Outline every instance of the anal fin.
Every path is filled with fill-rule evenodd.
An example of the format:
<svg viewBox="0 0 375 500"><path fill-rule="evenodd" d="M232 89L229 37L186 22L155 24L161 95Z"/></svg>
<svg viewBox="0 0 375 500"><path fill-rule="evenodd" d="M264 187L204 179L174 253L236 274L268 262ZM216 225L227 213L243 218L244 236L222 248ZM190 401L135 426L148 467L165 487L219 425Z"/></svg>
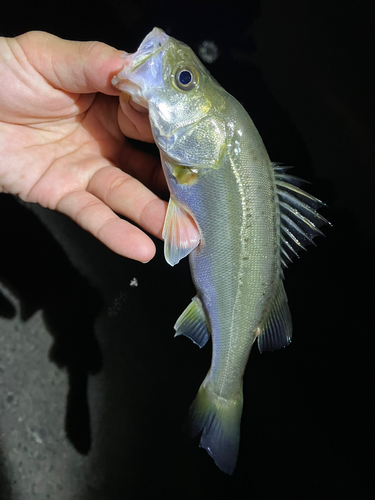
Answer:
<svg viewBox="0 0 375 500"><path fill-rule="evenodd" d="M198 297L194 297L188 307L183 312L177 320L174 326L176 332L175 336L183 335L189 338L200 347L202 347L206 344L210 337L202 304Z"/></svg>

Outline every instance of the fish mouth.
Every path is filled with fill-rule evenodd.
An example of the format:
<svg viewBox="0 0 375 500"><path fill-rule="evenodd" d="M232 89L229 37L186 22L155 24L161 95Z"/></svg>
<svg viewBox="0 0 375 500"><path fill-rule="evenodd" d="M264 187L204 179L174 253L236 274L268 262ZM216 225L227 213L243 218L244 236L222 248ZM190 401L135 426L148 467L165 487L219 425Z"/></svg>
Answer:
<svg viewBox="0 0 375 500"><path fill-rule="evenodd" d="M132 54L123 53L124 67L121 72L112 79L112 84L118 89L131 95L134 101L143 106L148 107L147 100L144 96L146 90L156 85L161 83L161 59L162 53L169 39L165 32L158 28L154 28L144 39L136 52Z"/></svg>
<svg viewBox="0 0 375 500"><path fill-rule="evenodd" d="M144 39L138 49L135 53L130 55L131 59L130 61L129 68L131 72L135 71L138 67L144 64L148 59L152 57L164 48L169 38L164 31L160 29L155 27Z"/></svg>
<svg viewBox="0 0 375 500"><path fill-rule="evenodd" d="M148 103L147 99L143 95L143 91L142 87L133 81L126 79L125 80L121 79L116 75L112 80L112 84L121 91L126 93L130 95L133 101L148 109Z"/></svg>

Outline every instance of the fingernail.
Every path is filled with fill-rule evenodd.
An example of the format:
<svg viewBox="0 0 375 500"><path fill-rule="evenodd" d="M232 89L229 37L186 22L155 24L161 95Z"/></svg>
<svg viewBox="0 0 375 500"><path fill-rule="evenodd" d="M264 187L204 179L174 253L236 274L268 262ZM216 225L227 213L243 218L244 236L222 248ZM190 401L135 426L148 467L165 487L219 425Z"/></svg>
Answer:
<svg viewBox="0 0 375 500"><path fill-rule="evenodd" d="M121 58L125 58L129 53L125 51L122 50L118 50L118 54Z"/></svg>

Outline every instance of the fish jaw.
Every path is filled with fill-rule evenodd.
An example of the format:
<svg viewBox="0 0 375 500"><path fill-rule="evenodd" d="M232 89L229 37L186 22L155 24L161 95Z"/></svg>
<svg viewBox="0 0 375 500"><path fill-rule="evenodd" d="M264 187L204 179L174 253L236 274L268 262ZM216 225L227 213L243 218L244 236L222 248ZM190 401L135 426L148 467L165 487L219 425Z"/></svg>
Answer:
<svg viewBox="0 0 375 500"><path fill-rule="evenodd" d="M130 95L133 101L148 109L148 97L152 90L163 85L162 64L163 52L168 42L169 38L160 28L154 28L144 39L136 52L132 54L123 53L122 57L124 60L124 68L112 80L112 84L118 89Z"/></svg>

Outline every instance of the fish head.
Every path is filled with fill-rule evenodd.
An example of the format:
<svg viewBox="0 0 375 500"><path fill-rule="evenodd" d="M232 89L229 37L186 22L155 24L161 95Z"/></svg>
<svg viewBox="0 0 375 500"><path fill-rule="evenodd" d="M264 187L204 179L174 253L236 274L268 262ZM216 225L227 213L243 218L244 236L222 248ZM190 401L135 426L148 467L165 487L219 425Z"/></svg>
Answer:
<svg viewBox="0 0 375 500"><path fill-rule="evenodd" d="M196 145L202 143L202 133L204 137L205 149L210 152L219 150L224 139L224 125L219 123L218 115L225 109L226 102L223 96L224 91L211 75L191 49L185 44L169 36L159 28L155 28L145 37L135 54L124 54L124 69L111 81L117 88L129 94L136 103L148 108L151 126L155 140L160 149L166 153L168 157L184 165L197 166L202 164L202 158L191 156L198 151ZM212 163L212 156L206 160Z"/></svg>

